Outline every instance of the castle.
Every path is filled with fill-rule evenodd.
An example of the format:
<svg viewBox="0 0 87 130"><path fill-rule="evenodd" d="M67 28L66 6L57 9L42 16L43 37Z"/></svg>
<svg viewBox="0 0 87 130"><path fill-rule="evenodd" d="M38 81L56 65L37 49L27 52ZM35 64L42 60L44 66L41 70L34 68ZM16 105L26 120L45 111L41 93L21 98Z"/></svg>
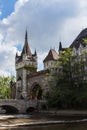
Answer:
<svg viewBox="0 0 87 130"><path fill-rule="evenodd" d="M65 48L62 48L62 44L60 41L59 46L59 52L57 53L54 49L50 49L47 55L43 61L44 67L44 69L40 71L37 71L37 66L38 62L37 60L38 58L36 50L34 54L31 53L31 50L29 46L28 41L27 31L26 30L25 36L25 40L23 48L21 53L19 57L18 53L16 53L15 59L16 77L16 89L13 91L15 91L11 98L22 99L44 99L46 95L46 94L49 90L50 89L49 82L53 82L53 78L49 73L49 72L58 73L58 71L56 67L54 67L58 60L60 53L60 52L65 50ZM78 55L76 54L80 55L85 51L87 51L87 45L83 43L83 38L87 38L87 28L81 31L81 32L70 46L71 49L72 47L73 53L73 54Z"/></svg>
<svg viewBox="0 0 87 130"><path fill-rule="evenodd" d="M16 98L17 99L42 99L46 96L45 95L49 90L49 83L48 85L49 80L52 80L51 76L47 76L47 73L49 73L48 69L55 71L57 70L54 70L54 66L58 59L58 54L54 49L50 49L49 53L48 54L45 58L43 62L44 64L44 70L38 71L37 70L37 63L38 65L37 57L38 59L36 49L34 54L31 53L31 50L29 46L28 41L27 31L26 30L25 39L24 46L20 56L16 53L15 60L16 76L16 93L15 91L16 95L15 94Z"/></svg>

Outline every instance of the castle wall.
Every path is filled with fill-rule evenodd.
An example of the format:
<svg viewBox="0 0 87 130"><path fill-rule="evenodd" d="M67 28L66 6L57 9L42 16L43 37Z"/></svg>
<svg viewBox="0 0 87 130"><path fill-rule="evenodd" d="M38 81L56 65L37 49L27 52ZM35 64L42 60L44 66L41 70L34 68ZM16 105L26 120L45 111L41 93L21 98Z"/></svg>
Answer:
<svg viewBox="0 0 87 130"><path fill-rule="evenodd" d="M53 68L57 61L50 60L50 61L45 62L44 64L44 68L45 70L51 68Z"/></svg>
<svg viewBox="0 0 87 130"><path fill-rule="evenodd" d="M20 98L23 87L23 69L21 68L17 70L16 73L16 99L19 99ZM18 79L21 78L21 81Z"/></svg>
<svg viewBox="0 0 87 130"><path fill-rule="evenodd" d="M27 85L28 95L32 95L30 93L35 85L39 85L41 88L43 92L43 98L45 96L48 91L49 93L50 86L53 85L51 84L55 82L53 82L54 76L43 74L39 76L35 76L27 79ZM38 72L37 73L38 75Z"/></svg>
<svg viewBox="0 0 87 130"><path fill-rule="evenodd" d="M44 70L37 72L37 55L36 50L34 54L32 54L30 48L28 44L27 34L27 30L26 29L25 40L24 46L22 52L20 56L19 57L17 53L15 59L16 76L16 98L19 99L21 98L26 99L30 96L32 95L30 94L32 89L36 85L40 86L42 91L43 91L43 95L44 94L49 91L49 82L52 81L52 76L47 76L46 74L46 70L49 69L53 71L53 68L55 64L57 59L58 59L58 55L55 51L55 50L51 49L49 54L48 59L46 57L47 61L46 59L44 63ZM36 92L39 90L33 90ZM39 94L38 95L41 93L39 92L38 92ZM29 77L26 76L30 75L29 76ZM49 59L51 60L48 60Z"/></svg>

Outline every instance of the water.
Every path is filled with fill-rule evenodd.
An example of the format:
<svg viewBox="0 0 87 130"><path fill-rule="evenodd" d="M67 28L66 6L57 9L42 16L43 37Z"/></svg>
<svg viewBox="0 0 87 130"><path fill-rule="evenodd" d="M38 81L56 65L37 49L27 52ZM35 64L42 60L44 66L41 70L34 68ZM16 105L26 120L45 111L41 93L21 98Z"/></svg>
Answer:
<svg viewBox="0 0 87 130"><path fill-rule="evenodd" d="M54 117L48 118L50 117L43 117L40 115L41 116L35 115L36 116L28 115L20 114L22 115L0 115L0 130L87 130L87 117L60 117L55 119ZM45 121L46 123L50 121L54 121L53 120L56 122L57 120L59 124L43 125L39 125L33 126L34 125L29 126L28 123L29 124L40 122L44 122ZM22 126L23 124L25 125L27 124L28 126ZM19 123L19 127L18 125Z"/></svg>
<svg viewBox="0 0 87 130"><path fill-rule="evenodd" d="M87 122L85 123L79 123L65 124L52 125L40 126L33 126L25 127L11 128L1 129L4 130L87 130Z"/></svg>

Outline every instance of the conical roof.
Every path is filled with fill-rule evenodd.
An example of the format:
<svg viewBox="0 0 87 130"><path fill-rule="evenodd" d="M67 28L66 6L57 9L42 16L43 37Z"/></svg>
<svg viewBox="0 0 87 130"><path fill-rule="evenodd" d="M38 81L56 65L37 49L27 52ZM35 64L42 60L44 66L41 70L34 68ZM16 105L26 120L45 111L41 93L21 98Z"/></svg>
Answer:
<svg viewBox="0 0 87 130"><path fill-rule="evenodd" d="M45 58L43 62L46 62L52 60L57 60L58 58L58 54L54 49L50 49L49 53L48 54Z"/></svg>
<svg viewBox="0 0 87 130"><path fill-rule="evenodd" d="M28 42L27 31L26 29L25 37L25 41L23 49L21 55L25 54L31 57L32 55L30 48L28 44Z"/></svg>
<svg viewBox="0 0 87 130"><path fill-rule="evenodd" d="M63 43L59 42L59 51L63 50L62 49L62 44Z"/></svg>
<svg viewBox="0 0 87 130"><path fill-rule="evenodd" d="M85 39L86 38L87 40L87 28L85 28L85 29L80 32L80 33L70 46L70 48L76 47L74 48L78 49L81 43L82 46L84 46L87 44L84 44L83 39Z"/></svg>

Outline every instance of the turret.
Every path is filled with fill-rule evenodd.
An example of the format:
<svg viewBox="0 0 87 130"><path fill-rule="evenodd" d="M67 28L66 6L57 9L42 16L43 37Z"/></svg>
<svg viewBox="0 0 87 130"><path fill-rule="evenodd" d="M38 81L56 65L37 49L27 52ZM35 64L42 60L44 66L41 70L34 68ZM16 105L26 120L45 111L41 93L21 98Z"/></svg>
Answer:
<svg viewBox="0 0 87 130"><path fill-rule="evenodd" d="M25 41L24 46L22 51L21 56L26 55L29 57L32 57L32 54L30 48L28 44L28 40L27 31L26 29L25 37Z"/></svg>
<svg viewBox="0 0 87 130"><path fill-rule="evenodd" d="M37 54L35 50L35 55L32 54L28 43L28 40L27 29L25 35L25 40L21 55L19 57L17 53L16 55L15 61L16 71L16 98L22 98L20 97L25 98L27 98L28 93L27 92L27 75L31 74L32 73L37 71ZM20 82L22 83L19 83L19 79L21 79Z"/></svg>
<svg viewBox="0 0 87 130"><path fill-rule="evenodd" d="M62 44L63 43L59 42L59 55L62 50Z"/></svg>
<svg viewBox="0 0 87 130"><path fill-rule="evenodd" d="M58 59L58 54L54 49L50 49L50 51L49 51L47 56L45 58L43 62L44 63L44 67L45 71L47 69L52 69L57 61Z"/></svg>
<svg viewBox="0 0 87 130"><path fill-rule="evenodd" d="M61 41L60 43L59 41L59 55L64 51L68 48L63 48L62 45Z"/></svg>
<svg viewBox="0 0 87 130"><path fill-rule="evenodd" d="M35 61L37 62L37 52L35 48L35 51L33 55L32 55Z"/></svg>

